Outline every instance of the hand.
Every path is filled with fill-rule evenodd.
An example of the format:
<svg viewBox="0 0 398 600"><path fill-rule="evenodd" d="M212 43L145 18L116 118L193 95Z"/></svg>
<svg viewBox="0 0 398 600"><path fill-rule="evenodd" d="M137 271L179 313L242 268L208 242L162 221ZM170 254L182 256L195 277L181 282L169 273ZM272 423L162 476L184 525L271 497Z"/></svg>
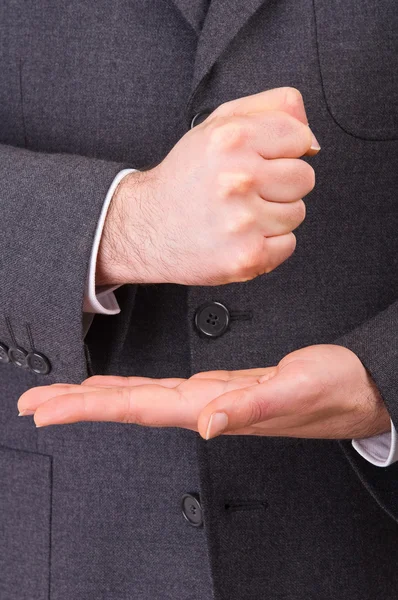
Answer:
<svg viewBox="0 0 398 600"><path fill-rule="evenodd" d="M238 371L218 371L197 374L188 379L154 379L131 377L96 376L88 379L81 385L58 384L30 389L19 398L18 407L22 414L33 414L37 426L85 421L114 421L160 427L181 427L198 431L206 440L220 434L255 435L334 439L369 437L389 430L390 420L385 406L374 384L357 356L348 349L334 345L315 345L288 354L276 367Z"/></svg>
<svg viewBox="0 0 398 600"><path fill-rule="evenodd" d="M313 168L298 157L315 154L320 148L309 128L302 98L299 92L292 88L280 88L225 103L217 108L205 121L184 135L162 162L151 170L126 176L120 184L110 205L99 250L97 266L97 284L150 283L173 283L189 285L215 285L244 281L273 270L294 252L296 240L292 232L305 218L305 207L302 198L313 189L315 180Z"/></svg>

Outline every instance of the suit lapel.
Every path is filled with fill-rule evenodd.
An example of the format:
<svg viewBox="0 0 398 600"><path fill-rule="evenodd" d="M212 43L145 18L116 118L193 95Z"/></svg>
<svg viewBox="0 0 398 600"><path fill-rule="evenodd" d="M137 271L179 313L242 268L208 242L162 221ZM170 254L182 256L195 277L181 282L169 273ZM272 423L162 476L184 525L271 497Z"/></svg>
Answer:
<svg viewBox="0 0 398 600"><path fill-rule="evenodd" d="M194 94L201 81L210 70L218 58L240 30L266 0L212 0L200 34L195 64L192 92ZM179 0L179 4L183 4L183 0Z"/></svg>
<svg viewBox="0 0 398 600"><path fill-rule="evenodd" d="M185 19L199 36L204 16L204 10L205 3L201 0L171 0L176 6Z"/></svg>

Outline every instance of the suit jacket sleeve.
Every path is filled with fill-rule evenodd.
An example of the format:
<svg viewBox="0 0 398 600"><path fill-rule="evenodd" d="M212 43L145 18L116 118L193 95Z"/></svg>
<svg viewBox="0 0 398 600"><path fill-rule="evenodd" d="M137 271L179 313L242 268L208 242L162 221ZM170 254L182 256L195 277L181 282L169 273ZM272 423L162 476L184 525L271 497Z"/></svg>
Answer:
<svg viewBox="0 0 398 600"><path fill-rule="evenodd" d="M35 350L45 355L51 363L51 374L42 376L38 383L43 385L55 381L80 381L87 376L85 349L83 339L83 301L90 257L97 224L107 192L117 173L131 165L66 154L46 154L0 144L0 211L1 225L0 250L0 341L9 348L16 344L29 352L33 343Z"/></svg>
<svg viewBox="0 0 398 600"><path fill-rule="evenodd" d="M398 301L348 334L343 336L335 342L350 349L358 356L373 379L386 405L396 429L398 429Z"/></svg>

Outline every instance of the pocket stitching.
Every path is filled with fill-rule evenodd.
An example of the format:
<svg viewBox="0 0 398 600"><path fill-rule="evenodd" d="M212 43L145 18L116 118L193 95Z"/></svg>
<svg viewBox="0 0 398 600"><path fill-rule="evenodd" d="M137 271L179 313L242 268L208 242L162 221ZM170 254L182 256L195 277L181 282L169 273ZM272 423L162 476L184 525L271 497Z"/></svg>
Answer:
<svg viewBox="0 0 398 600"><path fill-rule="evenodd" d="M47 569L48 579L48 588L46 596L49 600L51 600L51 586L52 564L52 530L53 508L53 456L44 453L8 446L0 443L0 452L10 452L18 455L35 456L41 457L49 459L49 504L48 527L48 565Z"/></svg>
<svg viewBox="0 0 398 600"><path fill-rule="evenodd" d="M392 142L398 140L398 134L397 136L385 138L381 137L375 137L368 135L367 136L352 132L339 122L333 113L333 112L329 103L324 80L320 51L319 36L319 31L317 19L317 10L315 4L315 0L312 0L315 32L315 41L321 86L323 99L327 110L334 123L345 133L356 139L359 139L364 141L381 142Z"/></svg>

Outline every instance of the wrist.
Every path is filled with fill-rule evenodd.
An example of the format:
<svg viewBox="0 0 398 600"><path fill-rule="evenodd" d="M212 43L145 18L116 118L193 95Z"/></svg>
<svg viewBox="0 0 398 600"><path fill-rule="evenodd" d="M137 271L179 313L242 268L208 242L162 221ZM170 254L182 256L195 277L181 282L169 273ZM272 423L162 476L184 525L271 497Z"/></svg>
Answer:
<svg viewBox="0 0 398 600"><path fill-rule="evenodd" d="M98 252L96 266L96 286L103 286L122 285L130 282L125 268L126 260L126 245L123 241L127 204L126 199L131 188L133 179L133 185L138 180L139 172L132 172L123 177L115 189L108 208L102 232Z"/></svg>
<svg viewBox="0 0 398 600"><path fill-rule="evenodd" d="M152 272L151 266L154 262L156 234L153 204L153 170L141 172L136 171L127 175L121 180L112 197L104 225L98 254L96 270L96 284L108 286L132 283L162 283L157 274Z"/></svg>
<svg viewBox="0 0 398 600"><path fill-rule="evenodd" d="M369 429L364 437L369 437L389 432L391 429L391 419L385 403L375 383L366 369L367 385L367 392L365 393L366 401L373 410L371 412L371 417L369 423Z"/></svg>

